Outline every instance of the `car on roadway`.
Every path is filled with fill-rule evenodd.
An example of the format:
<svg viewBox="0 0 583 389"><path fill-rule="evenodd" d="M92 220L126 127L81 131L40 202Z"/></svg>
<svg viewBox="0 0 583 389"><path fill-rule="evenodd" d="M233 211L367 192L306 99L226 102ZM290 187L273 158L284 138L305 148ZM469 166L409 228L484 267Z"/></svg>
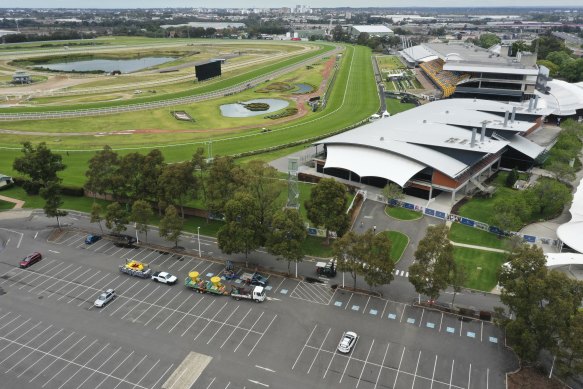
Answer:
<svg viewBox="0 0 583 389"><path fill-rule="evenodd" d="M357 341L358 337L358 336L355 332L349 331L345 331L338 345L337 350L342 353L346 354L351 352L351 351L354 347Z"/></svg>
<svg viewBox="0 0 583 389"><path fill-rule="evenodd" d="M94 306L100 308L105 306L106 305L116 297L115 291L112 289L107 289L106 291L102 292L94 302Z"/></svg>
<svg viewBox="0 0 583 389"><path fill-rule="evenodd" d="M33 252L22 259L19 263L20 268L26 268L42 260L42 254L38 252Z"/></svg>
<svg viewBox="0 0 583 389"><path fill-rule="evenodd" d="M98 241L102 238L100 235L88 234L85 240L85 244L90 245L97 242Z"/></svg>
<svg viewBox="0 0 583 389"><path fill-rule="evenodd" d="M155 281L155 282L159 282L171 285L173 285L178 281L177 277L167 272L163 272L159 271L152 274L151 279Z"/></svg>

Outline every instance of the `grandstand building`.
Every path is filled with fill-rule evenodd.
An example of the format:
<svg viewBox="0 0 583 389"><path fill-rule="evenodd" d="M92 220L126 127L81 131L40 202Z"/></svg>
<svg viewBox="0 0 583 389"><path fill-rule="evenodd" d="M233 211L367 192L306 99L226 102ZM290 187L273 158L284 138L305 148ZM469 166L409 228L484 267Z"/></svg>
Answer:
<svg viewBox="0 0 583 389"><path fill-rule="evenodd" d="M483 181L493 174L499 167L526 169L545 153L545 149L528 139L528 135L541 127L548 110L536 106L533 100L528 108L486 100L468 99L446 99L423 105L387 118L380 119L352 130L318 141L316 145L324 145L323 157L315 161L318 172L364 184L383 187L389 182L394 182L404 188L405 193L422 198L429 199L443 192L450 192L452 204L457 193L464 194L475 189L484 190Z"/></svg>
<svg viewBox="0 0 583 389"><path fill-rule="evenodd" d="M361 32L362 33L366 33L370 35L368 36L375 37L380 37L384 36L393 35L393 31L389 28L383 25L354 25L350 27L350 35L355 38L359 36Z"/></svg>
<svg viewBox="0 0 583 389"><path fill-rule="evenodd" d="M531 53L520 53L515 57L508 57L508 47L496 46L487 50L468 43L461 44L435 43L425 43L420 45L407 48L400 52L402 56L411 67L419 67L442 92L444 97L474 98L505 101L523 101L528 100L534 95L536 83L540 70L536 63L536 56Z"/></svg>

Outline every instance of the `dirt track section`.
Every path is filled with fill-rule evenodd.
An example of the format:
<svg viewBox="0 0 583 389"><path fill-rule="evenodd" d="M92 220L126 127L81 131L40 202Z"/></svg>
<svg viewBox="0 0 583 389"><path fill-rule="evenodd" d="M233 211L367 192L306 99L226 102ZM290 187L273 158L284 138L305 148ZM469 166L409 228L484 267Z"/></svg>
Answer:
<svg viewBox="0 0 583 389"><path fill-rule="evenodd" d="M0 133L7 134L35 136L57 136L61 137L72 136L93 136L116 135L141 134L154 133L198 133L221 132L227 132L247 129L251 129L259 127L258 125L251 125L247 126L243 126L220 129L190 130L170 129L136 129L106 132L91 132L43 133L35 132L0 129ZM295 101L299 111L294 115L272 121L263 126L272 125L276 125L296 120L307 115L308 111L305 103L311 98L317 96L321 96L325 91L328 80L335 62L335 57L331 57L326 63L324 68L321 73L324 78L317 90L309 94L297 95L289 95L287 96Z"/></svg>

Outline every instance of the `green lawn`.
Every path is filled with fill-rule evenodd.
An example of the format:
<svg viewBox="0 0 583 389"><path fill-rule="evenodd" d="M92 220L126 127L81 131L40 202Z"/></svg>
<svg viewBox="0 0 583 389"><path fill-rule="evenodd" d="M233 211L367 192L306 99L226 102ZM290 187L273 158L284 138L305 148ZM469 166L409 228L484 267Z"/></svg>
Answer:
<svg viewBox="0 0 583 389"><path fill-rule="evenodd" d="M386 98L385 101L386 101L387 111L392 115L411 109L415 107L415 104L409 103L402 103L399 99L391 98Z"/></svg>
<svg viewBox="0 0 583 389"><path fill-rule="evenodd" d="M499 268L506 260L506 254L485 251L458 247L454 247L454 258L457 264L464 266L467 273L467 278L464 286L468 288L489 292L497 285L497 272Z"/></svg>
<svg viewBox="0 0 583 389"><path fill-rule="evenodd" d="M14 207L14 203L4 201L0 200L0 210L5 210L12 209Z"/></svg>
<svg viewBox="0 0 583 389"><path fill-rule="evenodd" d="M411 220L417 220L423 217L422 213L418 211L414 211L404 208L396 206L397 207L393 207L385 206L385 213L390 216L396 219L408 221Z"/></svg>
<svg viewBox="0 0 583 389"><path fill-rule="evenodd" d="M43 208L45 201L39 195L31 196L27 195L25 191L20 187L16 186L14 186L0 192L2 195L18 199L25 201L24 208ZM93 198L84 197L68 196L62 195L63 205L59 208L64 209L73 210L90 213L93 202ZM104 207L110 202L102 200L95 200Z"/></svg>
<svg viewBox="0 0 583 389"><path fill-rule="evenodd" d="M101 138L76 136L59 138L38 136L34 138L34 142L47 141L48 146L55 152L61 153L67 168L61 175L65 185L81 186L85 181L85 173L88 161L96 150L101 149L100 142L110 143L122 154L137 151L145 153L154 148L161 148L167 162L176 162L190 159L195 149L204 146L209 139L213 141L212 146L214 155L232 155L251 150L267 150L268 148L314 137L327 135L367 118L378 110L379 102L370 61L370 49L360 46L347 46L337 78L326 109L309 115L292 123L269 127L272 131L268 133L250 130L236 134L224 134L219 131L206 133L204 138L186 133L175 133L161 137L160 134L144 134L140 137L127 136L112 138ZM0 153L0 166L11 167L14 158L21 155L20 147L15 145L27 138L19 136L9 139L12 135L4 135L0 146L5 146ZM17 175L10 168L2 174ZM115 122L111 122L111 129L116 129ZM93 117L88 121L96 121ZM100 116L99 121L105 120ZM124 150L123 145L129 146Z"/></svg>
<svg viewBox="0 0 583 389"><path fill-rule="evenodd" d="M381 71L386 70L402 69L406 69L405 65L401 62L398 56L390 55L387 55L383 56L376 56L376 59L379 67Z"/></svg>
<svg viewBox="0 0 583 389"><path fill-rule="evenodd" d="M331 258L333 255L332 249L333 239L330 240L330 245L325 245L325 238L318 237L312 236L308 236L304 243L303 248L304 255L315 256L313 257Z"/></svg>
<svg viewBox="0 0 583 389"><path fill-rule="evenodd" d="M388 236L392 244L391 248L390 257L395 263L399 262L409 242L408 236L400 232L396 231L384 231L383 233Z"/></svg>
<svg viewBox="0 0 583 389"><path fill-rule="evenodd" d="M459 243L469 244L479 246L501 249L507 249L508 238L499 238L496 234L485 231L457 223L453 223L450 229L449 236L450 240Z"/></svg>

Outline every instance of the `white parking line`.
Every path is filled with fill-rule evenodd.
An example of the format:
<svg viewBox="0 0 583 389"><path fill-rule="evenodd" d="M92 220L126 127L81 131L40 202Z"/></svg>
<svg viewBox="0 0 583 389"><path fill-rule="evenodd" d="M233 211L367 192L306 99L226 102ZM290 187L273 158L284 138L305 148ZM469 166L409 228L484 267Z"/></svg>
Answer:
<svg viewBox="0 0 583 389"><path fill-rule="evenodd" d="M198 338L206 329L211 323L211 322L215 321L216 318L222 310L226 307L228 303L226 301L223 306L218 310L212 318L210 321L209 319L207 323L200 332L197 334L193 340L195 343ZM226 321L223 321L223 324L226 324Z"/></svg>
<svg viewBox="0 0 583 389"><path fill-rule="evenodd" d="M46 328L40 332L36 334L33 338L29 339L27 343L23 344L0 362L0 366L1 365L7 360L19 351L25 346L27 346L31 343L37 338L41 335L48 330L54 326L52 325L48 325L50 326ZM37 326L33 327L34 328Z"/></svg>
<svg viewBox="0 0 583 389"><path fill-rule="evenodd" d="M404 316L407 306L408 305L405 305L402 312L400 319L400 321L401 323Z"/></svg>
<svg viewBox="0 0 583 389"><path fill-rule="evenodd" d="M393 386L395 389L398 378L402 362L403 358L406 349L407 348L403 347L403 351L402 354L398 367L396 374L395 379Z"/></svg>
<svg viewBox="0 0 583 389"><path fill-rule="evenodd" d="M384 318L384 314L388 305L388 299L385 303L384 307L380 316L380 318Z"/></svg>
<svg viewBox="0 0 583 389"><path fill-rule="evenodd" d="M65 284L61 286L61 287L47 295L46 298L49 298L58 292L66 286L68 285L66 282ZM84 275L88 272L92 270L93 269L88 269L82 273L78 276L73 279L72 282L75 282ZM60 282L60 280L57 280L43 291L38 293L40 294L46 291L52 287L53 286Z"/></svg>
<svg viewBox="0 0 583 389"><path fill-rule="evenodd" d="M417 375L418 368L421 354L421 351L419 351L418 359L417 362L415 370L413 379L412 388L414 388L415 382ZM469 386L468 387L469 389Z"/></svg>
<svg viewBox="0 0 583 389"><path fill-rule="evenodd" d="M276 293L279 289L285 280L285 278L282 278L281 282L280 282L276 288L273 293Z"/></svg>
<svg viewBox="0 0 583 389"><path fill-rule="evenodd" d="M168 373L174 366L174 364L171 364L166 370L163 374L161 374L158 380L153 384L151 388L156 388L158 384Z"/></svg>
<svg viewBox="0 0 583 389"><path fill-rule="evenodd" d="M216 379L216 377L214 377L209 384L206 389L210 389L212 384L213 384Z"/></svg>
<svg viewBox="0 0 583 389"><path fill-rule="evenodd" d="M71 346L66 350L59 356L57 356L53 355L51 351L45 353L43 352L44 355L39 359L39 361L45 357L46 356L51 356L55 358L54 360L28 382L30 383L38 377L45 371L51 367L57 360L65 360L65 359L61 357L64 355L72 349L80 342L87 337L85 336L84 336L78 340Z"/></svg>
<svg viewBox="0 0 583 389"><path fill-rule="evenodd" d="M118 384L112 389L117 389L118 386L122 383L128 382L129 383L126 379L134 370L132 369L128 369L128 372L121 380L117 379L119 380ZM146 355L134 366L141 366L143 362L147 357L147 355Z"/></svg>
<svg viewBox="0 0 583 389"><path fill-rule="evenodd" d="M469 389L471 384L471 362L469 365L468 381L468 383L467 388Z"/></svg>
<svg viewBox="0 0 583 389"><path fill-rule="evenodd" d="M160 361L162 359L158 359L154 364L146 373L147 374L143 374L140 380L134 385L133 389L140 385L141 382L153 371Z"/></svg>
<svg viewBox="0 0 583 389"><path fill-rule="evenodd" d="M317 351L307 372L307 374L309 374L321 350L331 330L331 328L329 328L326 334Z"/></svg>
<svg viewBox="0 0 583 389"><path fill-rule="evenodd" d="M163 298L167 293L171 291L171 289L169 288L167 288L167 291L161 295L160 296L153 304L157 304L159 300ZM144 314L152 307L150 306L145 310L137 317L131 322L134 323Z"/></svg>
<svg viewBox="0 0 583 389"><path fill-rule="evenodd" d="M437 332L441 332L441 331L443 320L444 314L442 311L441 316L441 318L439 327L439 331Z"/></svg>
<svg viewBox="0 0 583 389"><path fill-rule="evenodd" d="M38 272L42 269L38 268L40 269L36 269L36 271L24 269L20 269L22 273L23 272L28 273L28 274L16 282L22 283L22 284L19 288L19 290L28 286L28 279L26 283L23 281L30 276L32 276L36 275L36 276L32 281L33 283L38 279L46 274ZM58 262L53 269L49 269L52 270L64 264L62 262Z"/></svg>
<svg viewBox="0 0 583 389"><path fill-rule="evenodd" d="M347 302L344 309L346 310L348 307L352 297L354 294L351 293L351 294L348 301Z"/></svg>
<svg viewBox="0 0 583 389"><path fill-rule="evenodd" d="M167 307L169 307L174 300L175 299L181 295L177 293L165 306L166 307L158 310L155 315L151 317L148 321L144 323L144 326L148 325L158 314L168 308L165 308ZM179 309L181 305L185 303L188 300L186 300L181 303L177 309Z"/></svg>
<svg viewBox="0 0 583 389"><path fill-rule="evenodd" d="M452 360L452 366L450 376L449 388L451 389L452 385L452 381L453 375L454 364L455 360Z"/></svg>
<svg viewBox="0 0 583 389"><path fill-rule="evenodd" d="M95 354L82 366L62 384L60 385L58 389L60 389L68 382L87 366L92 360L100 354L103 350L109 346L109 343L106 344L106 345ZM93 369L94 372L99 370L97 370Z"/></svg>
<svg viewBox="0 0 583 389"><path fill-rule="evenodd" d="M132 301L135 296L139 294L142 290L148 286L148 284L145 285L145 286L136 293L130 298L127 298L125 302L113 312L109 315L111 316L120 309L126 304L130 301ZM131 287L126 290L126 292L127 292L135 286L141 283L138 281L136 281ZM104 309L103 309L99 312L104 312ZM106 306L102 308L107 308L107 306Z"/></svg>
<svg viewBox="0 0 583 389"><path fill-rule="evenodd" d="M64 367L63 367L47 381L45 381L43 385L40 387L44 387L49 383L64 370L78 358L96 343L97 343L97 339L92 342L76 356L76 357L71 360L67 361L67 362Z"/></svg>
<svg viewBox="0 0 583 389"><path fill-rule="evenodd" d="M168 319L186 303L190 300L189 299L185 299L178 307L165 317L163 321L156 327L157 331ZM159 313L164 311L164 309L160 309L149 321L144 324L144 326L148 325ZM177 297L181 295L177 294L166 306L169 307L171 302Z"/></svg>
<svg viewBox="0 0 583 389"><path fill-rule="evenodd" d="M91 373L77 388L78 389L82 387L95 373L96 371L100 371L101 368L116 354L121 350L121 347L119 347L116 351L111 354L97 369L92 372Z"/></svg>
<svg viewBox="0 0 583 389"><path fill-rule="evenodd" d="M348 357L347 362L340 378L339 383L341 383L346 372L346 371L351 359L352 359L352 353L351 351ZM355 346L356 348L356 342L354 346L353 347L353 351ZM358 342L358 337L357 340Z"/></svg>
<svg viewBox="0 0 583 389"><path fill-rule="evenodd" d="M375 340L373 339L370 347L368 352L364 363L360 374L357 383L356 387L357 389L361 381L363 373L365 369L368 362L369 357L373 347Z"/></svg>
<svg viewBox="0 0 583 389"><path fill-rule="evenodd" d="M93 252L97 252L97 251L105 246L110 243L109 241L105 240L104 239L101 245L94 244L92 248L92 250L88 250Z"/></svg>
<svg viewBox="0 0 583 389"><path fill-rule="evenodd" d="M51 276L55 278L58 279L59 279L60 275L68 269L74 265L72 264L70 264L64 268L60 270L56 273ZM46 282L52 280L52 279L47 277L46 279L39 283L31 289L27 290L27 292L32 293L34 290L42 285ZM46 275L42 274L38 276L44 276Z"/></svg>
<svg viewBox="0 0 583 389"><path fill-rule="evenodd" d="M380 369L376 379L374 389L376 389L378 385L379 380L384 366L385 361L390 345L390 343L388 343L382 360Z"/></svg>
<svg viewBox="0 0 583 389"><path fill-rule="evenodd" d="M294 369L296 365L304 350L308 344L313 334L317 327L317 323L311 332L299 355L298 356L292 367L292 371Z"/></svg>
<svg viewBox="0 0 583 389"><path fill-rule="evenodd" d="M435 375L436 367L438 357L436 354L435 358L434 367L431 380L431 384L430 389L434 388L433 387L434 379Z"/></svg>
<svg viewBox="0 0 583 389"><path fill-rule="evenodd" d="M110 314L110 316L111 316L121 309L124 306L129 302L132 300L128 299L115 310L115 311ZM149 283L145 283L144 287L142 288L132 296L132 299L139 294L146 288L150 285ZM140 304L139 302L138 304L134 304L134 305L135 306L120 319L124 319L127 315L128 314L136 308L136 306ZM155 290L159 289L159 285L158 285ZM150 294L148 296L152 294L150 292Z"/></svg>
<svg viewBox="0 0 583 389"><path fill-rule="evenodd" d="M79 243L77 242L82 242L82 244L84 244L85 236L83 235L75 239L71 242L66 245L69 246L69 247L73 245Z"/></svg>
<svg viewBox="0 0 583 389"><path fill-rule="evenodd" d="M31 319L30 318L28 319L9 332L4 335L3 337L7 336L18 330L21 327L27 324ZM7 346L8 348L9 344L0 350L1 353ZM41 323L39 321L39 323L37 325ZM19 337L22 336L21 334Z"/></svg>
<svg viewBox="0 0 583 389"><path fill-rule="evenodd" d="M259 322L262 317L264 313L265 312L261 312L261 314L253 324L247 331L247 332L238 345L234 350L235 353L242 344L249 334L253 329L258 322Z"/></svg>
<svg viewBox="0 0 583 389"><path fill-rule="evenodd" d="M110 374L105 376L104 379L93 389L98 389L109 377L110 376L114 374L116 370L123 366L125 366L125 362L134 354L134 350L132 350L130 354L128 354L124 360L120 363L117 366Z"/></svg>
<svg viewBox="0 0 583 389"><path fill-rule="evenodd" d="M367 306L368 306L369 302L371 297L369 296L365 305L363 309L363 310L362 314L365 314Z"/></svg>
<svg viewBox="0 0 583 389"><path fill-rule="evenodd" d="M105 275L90 286L80 293L78 297L81 301L80 302L77 306L80 306L90 301L90 299L81 298L81 297L86 291L90 291L93 295L95 288L96 290L95 286L99 283L105 278L109 276L109 274ZM109 289L107 287L112 283L116 281L119 277L118 275L114 280L107 284L106 288L104 289ZM127 278L124 282L128 280ZM72 301L71 299L68 303ZM89 279L92 278L91 276Z"/></svg>
<svg viewBox="0 0 583 389"><path fill-rule="evenodd" d="M167 332L169 333L186 317L190 314L190 312L202 302L205 298L204 295L194 306L189 309L189 311L184 314L180 320ZM174 310L171 314L171 315L175 313L175 312L179 312L178 310Z"/></svg>
<svg viewBox="0 0 583 389"><path fill-rule="evenodd" d="M28 366L25 370L18 375L17 378L19 378L24 374L30 369L43 359L46 355L42 355L41 358L37 359L33 364ZM48 353L52 353L56 348L64 342L71 336L75 333L71 333L48 351ZM23 358L23 360L27 359L31 354L35 352L34 348L27 356ZM61 332L62 330L61 328L57 334ZM14 366L12 367L16 367L20 362ZM38 347L40 348L42 345ZM50 337L49 340L51 339Z"/></svg>
<svg viewBox="0 0 583 389"><path fill-rule="evenodd" d="M213 300L203 311L201 315L195 319L181 335L182 338L186 333L199 319L204 318L202 319L209 320L203 317L204 313L212 307L216 300Z"/></svg>
<svg viewBox="0 0 583 389"><path fill-rule="evenodd" d="M223 347L235 332L238 328L239 329L241 324L252 310L253 309L249 309L249 310L238 323L233 329L229 335L221 345L220 348L221 350Z"/></svg>
<svg viewBox="0 0 583 389"><path fill-rule="evenodd" d="M140 302L136 304L121 318L122 320L128 315L135 309L139 306L144 302L148 302L146 300L160 288L160 285L157 285L155 289L151 291L148 295L143 298L143 301ZM148 309L156 303L156 302L152 303L153 304L147 303L151 305L148 308ZM148 286L146 284L146 286L144 288Z"/></svg>
<svg viewBox="0 0 583 389"><path fill-rule="evenodd" d="M238 304L235 308L227 318L215 332L212 336L207 342L207 345L211 342L220 330L224 327L225 323L229 321L234 314L236 313L240 306Z"/></svg>
<svg viewBox="0 0 583 389"><path fill-rule="evenodd" d="M18 315L17 317L11 320L8 323L4 324L1 328L0 326L0 330L2 329L13 322L14 321L21 317L21 315ZM5 314L3 317L6 316Z"/></svg>
<svg viewBox="0 0 583 389"><path fill-rule="evenodd" d="M424 308L422 311L421 319L420 317L419 323L419 327L421 327L423 320L424 312Z"/></svg>
<svg viewBox="0 0 583 389"><path fill-rule="evenodd" d="M274 322L278 315L276 314L266 328L252 348L249 353L248 356L252 355L251 354L262 339L264 335L269 329L273 322Z"/></svg>

